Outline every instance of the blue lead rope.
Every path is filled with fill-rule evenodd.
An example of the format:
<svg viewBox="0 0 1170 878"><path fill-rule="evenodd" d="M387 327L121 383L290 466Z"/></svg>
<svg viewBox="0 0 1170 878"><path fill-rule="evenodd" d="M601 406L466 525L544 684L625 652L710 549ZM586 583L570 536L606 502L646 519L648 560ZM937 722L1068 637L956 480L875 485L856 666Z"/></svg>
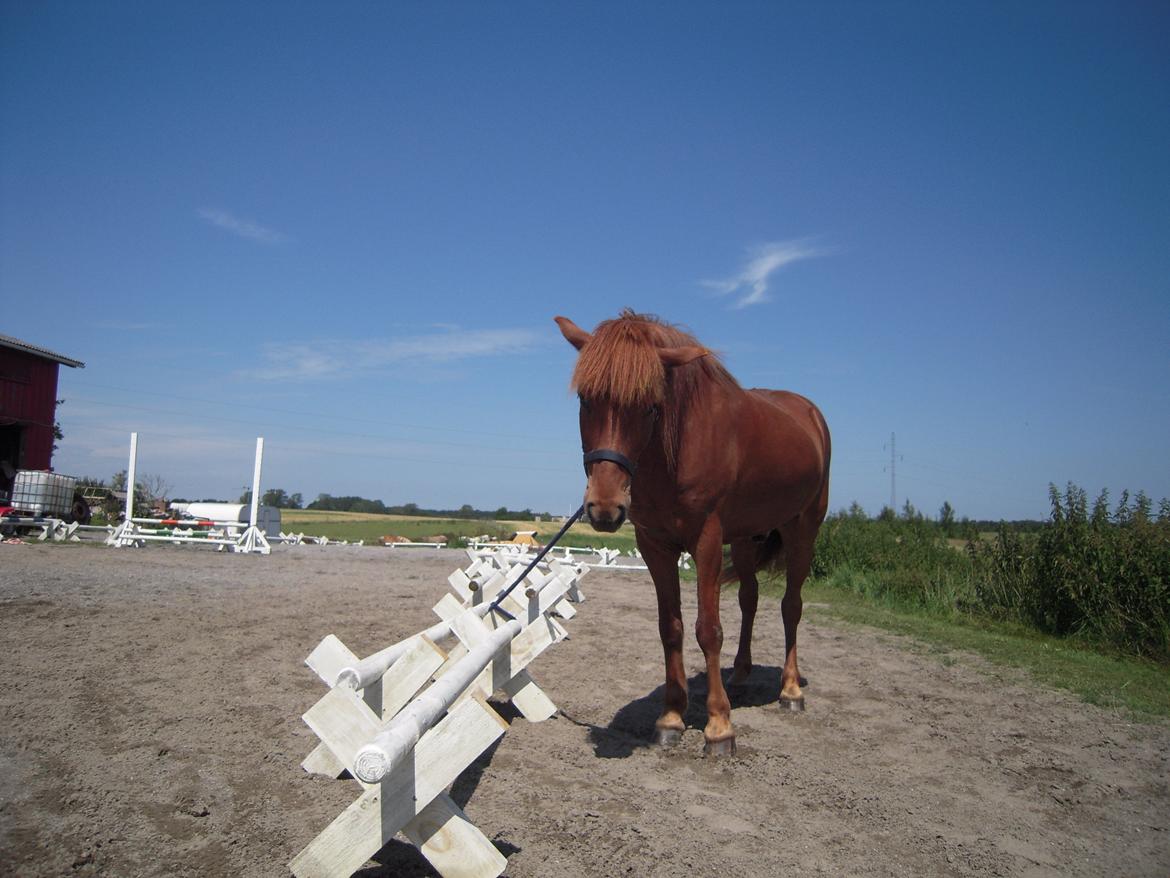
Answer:
<svg viewBox="0 0 1170 878"><path fill-rule="evenodd" d="M497 596L489 608L489 612L498 611L509 619L514 618L511 614L501 608L501 603L525 578L566 533L573 524L577 522L584 513L584 505L582 505L567 521L551 541L538 553L534 559L513 583Z"/></svg>

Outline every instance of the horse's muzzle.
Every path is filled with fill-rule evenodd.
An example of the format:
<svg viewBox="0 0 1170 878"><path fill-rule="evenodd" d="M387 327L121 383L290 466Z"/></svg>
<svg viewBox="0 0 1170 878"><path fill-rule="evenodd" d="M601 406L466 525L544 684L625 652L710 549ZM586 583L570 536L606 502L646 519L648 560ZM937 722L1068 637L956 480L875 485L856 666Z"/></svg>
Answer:
<svg viewBox="0 0 1170 878"><path fill-rule="evenodd" d="M599 532L610 533L616 532L625 522L627 515L627 509L625 505L619 504L611 508L604 508L594 502L586 502L585 507L587 516L591 526Z"/></svg>

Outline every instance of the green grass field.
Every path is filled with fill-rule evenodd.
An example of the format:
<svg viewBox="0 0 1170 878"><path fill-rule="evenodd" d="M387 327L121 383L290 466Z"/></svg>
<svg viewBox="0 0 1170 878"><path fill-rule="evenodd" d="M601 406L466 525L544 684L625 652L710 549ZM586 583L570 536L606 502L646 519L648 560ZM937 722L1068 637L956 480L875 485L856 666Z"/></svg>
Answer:
<svg viewBox="0 0 1170 878"><path fill-rule="evenodd" d="M955 663L957 652L973 652L999 666L1022 669L1041 684L1070 691L1084 701L1112 709L1122 709L1139 721L1170 717L1170 676L1165 667L1151 661L1103 652L1100 648L1071 639L1041 634L1022 625L987 620L960 614L946 614L874 599L823 581L810 580L803 590L807 618L868 626L909 637L922 651L936 656L944 663ZM771 580L761 590L777 595L783 592L782 580Z"/></svg>
<svg viewBox="0 0 1170 878"><path fill-rule="evenodd" d="M519 531L537 531L539 541L545 543L557 533L562 525L558 522L506 521L433 518L312 510L282 510L282 530L287 533L304 533L311 536L326 536L333 540L363 540L367 543L376 543L381 536L396 535L415 541L442 534L450 540L485 535L504 540ZM586 525L576 523L558 545L579 547L612 548L628 551L636 546L632 527L623 528L619 533L610 535L599 534Z"/></svg>

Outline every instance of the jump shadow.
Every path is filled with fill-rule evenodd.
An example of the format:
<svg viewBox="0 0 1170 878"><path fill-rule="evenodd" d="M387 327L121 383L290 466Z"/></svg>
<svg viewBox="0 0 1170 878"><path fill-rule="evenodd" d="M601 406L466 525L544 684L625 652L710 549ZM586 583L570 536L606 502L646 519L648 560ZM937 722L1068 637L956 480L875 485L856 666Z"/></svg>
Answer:
<svg viewBox="0 0 1170 878"><path fill-rule="evenodd" d="M434 878L439 875L418 849L408 842L394 839L389 842L370 859L378 865L363 868L354 873L354 878L390 878L395 875L404 878ZM473 795L502 740L498 738L458 777L447 793L460 808L465 808ZM497 837L491 840L493 845L506 857L518 852L521 848ZM502 712L503 705L493 703L493 707Z"/></svg>
<svg viewBox="0 0 1170 878"><path fill-rule="evenodd" d="M571 722L589 729L588 736L598 758L627 758L638 750L654 746L654 725L662 710L665 688L663 684L647 694L621 707L606 727L579 721L561 711ZM756 665L745 683L732 686L727 684L731 669L725 670L723 676L733 710L738 707L764 706L776 703L780 687L781 667ZM690 676L687 682L688 706L683 718L686 727L702 729L706 724L707 675L705 671ZM802 678L800 684L805 685L808 681Z"/></svg>

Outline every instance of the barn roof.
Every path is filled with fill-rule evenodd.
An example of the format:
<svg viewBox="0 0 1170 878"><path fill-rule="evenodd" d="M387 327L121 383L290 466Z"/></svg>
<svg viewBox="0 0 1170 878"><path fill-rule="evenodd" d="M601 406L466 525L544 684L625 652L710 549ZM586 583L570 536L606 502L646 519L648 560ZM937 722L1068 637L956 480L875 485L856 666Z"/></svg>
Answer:
<svg viewBox="0 0 1170 878"><path fill-rule="evenodd" d="M76 368L84 368L84 363L47 349L0 333L0 346L54 361L64 365Z"/></svg>

